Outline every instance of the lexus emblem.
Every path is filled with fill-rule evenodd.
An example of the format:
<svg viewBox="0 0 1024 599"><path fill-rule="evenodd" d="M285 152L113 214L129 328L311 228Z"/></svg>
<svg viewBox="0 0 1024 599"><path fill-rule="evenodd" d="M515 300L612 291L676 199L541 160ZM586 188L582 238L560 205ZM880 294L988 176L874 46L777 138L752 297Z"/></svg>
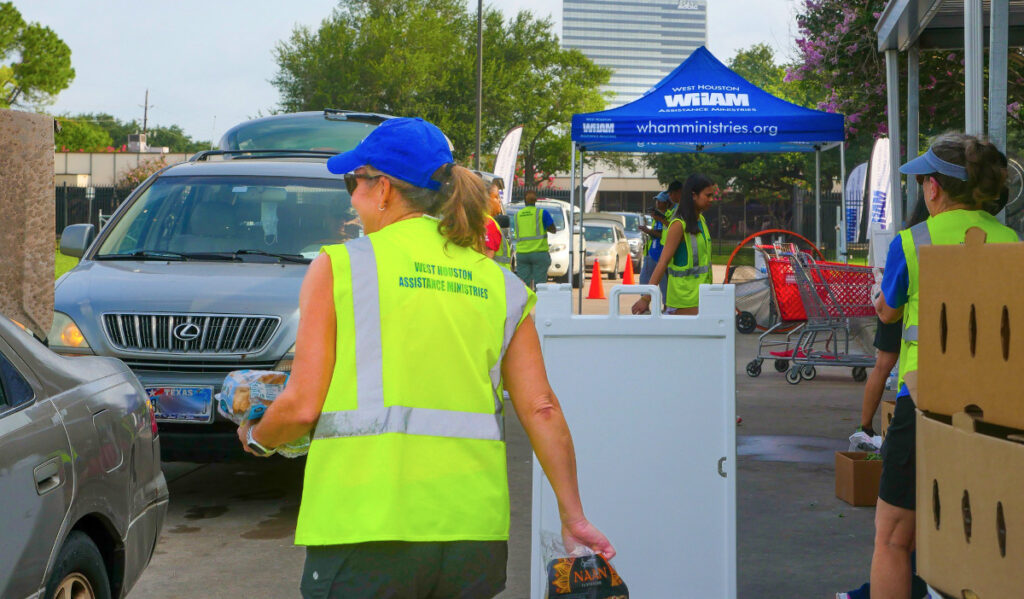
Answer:
<svg viewBox="0 0 1024 599"><path fill-rule="evenodd" d="M191 323L184 323L177 326L173 329L173 336L178 340L186 342L194 340L200 336L201 330L198 325Z"/></svg>

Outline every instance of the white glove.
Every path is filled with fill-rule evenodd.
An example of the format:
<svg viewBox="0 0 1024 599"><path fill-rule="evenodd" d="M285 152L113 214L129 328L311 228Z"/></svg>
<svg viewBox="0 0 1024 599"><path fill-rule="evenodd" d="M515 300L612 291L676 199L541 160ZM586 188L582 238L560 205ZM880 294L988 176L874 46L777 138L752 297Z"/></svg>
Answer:
<svg viewBox="0 0 1024 599"><path fill-rule="evenodd" d="M873 302L876 301L881 294L881 285L883 278L883 274L882 269L878 268L873 268L874 281L875 281L871 289L871 297Z"/></svg>

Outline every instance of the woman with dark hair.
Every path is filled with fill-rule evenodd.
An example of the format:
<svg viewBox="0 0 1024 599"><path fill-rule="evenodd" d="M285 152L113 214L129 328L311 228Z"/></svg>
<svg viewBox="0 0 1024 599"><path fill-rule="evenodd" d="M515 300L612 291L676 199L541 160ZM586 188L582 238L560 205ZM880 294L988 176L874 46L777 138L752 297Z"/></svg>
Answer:
<svg viewBox="0 0 1024 599"><path fill-rule="evenodd" d="M871 596L906 599L911 595L911 552L914 543L916 495L915 404L918 339L919 283L918 249L924 245L950 245L963 243L968 229L978 228L985 232L989 243L1018 242L1017 233L997 221L989 212L997 208L1004 191L1007 175L1005 156L989 141L961 133L947 133L935 139L928 151L900 167L900 172L917 177L930 216L926 221L901 232L890 246L876 309L881 320L890 323L903 318L903 331L899 359L899 388L894 415L881 450L883 465L875 517L876 535L871 571Z"/></svg>
<svg viewBox="0 0 1024 599"><path fill-rule="evenodd" d="M699 285L712 283L711 260L711 239L703 213L719 195L719 188L710 178L701 174L692 174L683 185L680 201L662 234L662 253L648 284L658 285L663 277L668 276L667 314L698 314ZM643 296L632 306L632 312L636 315L650 310L651 296Z"/></svg>
<svg viewBox="0 0 1024 599"><path fill-rule="evenodd" d="M308 546L300 589L304 597L416 599L495 596L505 585L509 516L503 393L506 389L558 501L566 550L585 545L609 558L616 552L602 533L585 518L580 498L572 439L558 401L547 380L537 333L530 312L537 298L514 275L483 255L487 198L485 185L475 173L455 164L446 138L437 127L420 119L400 118L386 120L354 149L327 160L327 171L343 175L366 235L345 244L327 246L311 265L302 286L294 365L286 387L258 421L237 431L246 451L265 457L280 445L312 432L296 529L296 544Z"/></svg>

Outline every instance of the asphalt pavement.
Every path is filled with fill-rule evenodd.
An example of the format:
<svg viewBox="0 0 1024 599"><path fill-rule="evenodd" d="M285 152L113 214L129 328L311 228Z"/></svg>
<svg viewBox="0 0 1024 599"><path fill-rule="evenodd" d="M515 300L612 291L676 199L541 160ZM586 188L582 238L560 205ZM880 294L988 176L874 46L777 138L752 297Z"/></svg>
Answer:
<svg viewBox="0 0 1024 599"><path fill-rule="evenodd" d="M847 438L858 424L863 385L852 380L849 368L819 367L817 379L790 386L767 362L759 378L748 378L743 369L755 352L757 335L738 335L736 352L738 435L738 584L740 598L832 598L835 591L853 589L868 579L873 535L873 508L854 508L834 497L834 450L846 450ZM208 465L165 463L171 496L169 512L152 561L129 597L133 599L161 599L207 597L296 597L305 549L292 545L295 521L301 495L302 461L279 458L264 460L252 459L241 463ZM507 419L508 457L512 515L507 589L499 599L526 599L529 592L531 454L525 434L510 408ZM607 301L585 300L585 313L607 313ZM623 298L622 309L627 310L632 298ZM615 284L605 280L606 291ZM658 382L642 382L648 388Z"/></svg>

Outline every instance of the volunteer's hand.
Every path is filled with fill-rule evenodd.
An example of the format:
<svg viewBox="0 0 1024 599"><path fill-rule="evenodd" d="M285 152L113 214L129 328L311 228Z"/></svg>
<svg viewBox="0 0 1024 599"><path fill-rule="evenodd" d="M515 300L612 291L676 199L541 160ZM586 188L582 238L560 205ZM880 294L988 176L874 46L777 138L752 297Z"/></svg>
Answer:
<svg viewBox="0 0 1024 599"><path fill-rule="evenodd" d="M632 306L631 311L633 315L642 314L646 312L650 309L651 296L641 296Z"/></svg>
<svg viewBox="0 0 1024 599"><path fill-rule="evenodd" d="M562 522L562 536L566 550L570 554L580 546L585 546L607 559L613 558L617 553L608 539L594 526L584 518L570 522Z"/></svg>
<svg viewBox="0 0 1024 599"><path fill-rule="evenodd" d="M247 438L248 430L257 422L253 421L246 421L238 427L237 434L244 451L258 457L266 457L264 456L259 456L247 445Z"/></svg>
<svg viewBox="0 0 1024 599"><path fill-rule="evenodd" d="M883 274L882 270L878 268L874 268L873 271L874 279L874 283L871 290L871 297L873 302L876 301L881 293L881 285L883 278Z"/></svg>

